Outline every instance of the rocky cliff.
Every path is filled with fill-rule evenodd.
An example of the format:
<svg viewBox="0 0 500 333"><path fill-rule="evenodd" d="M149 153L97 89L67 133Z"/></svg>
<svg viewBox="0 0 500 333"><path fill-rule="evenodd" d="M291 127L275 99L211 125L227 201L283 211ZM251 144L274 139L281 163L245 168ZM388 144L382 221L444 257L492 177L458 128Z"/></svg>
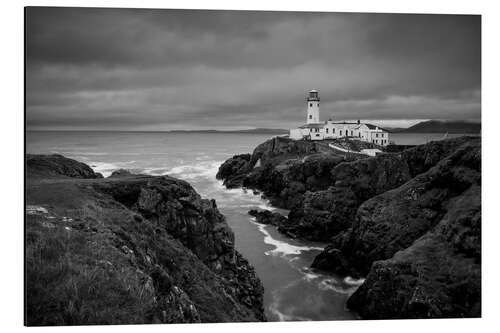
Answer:
<svg viewBox="0 0 500 333"><path fill-rule="evenodd" d="M278 138L279 144L268 141L246 157L246 167L238 169L239 185L260 189L271 198L273 203L291 209L287 219L275 213L251 212L260 222L276 225L279 230L290 236L332 242L311 264L314 268L357 277L366 277L366 281L349 299L348 306L357 311L365 318L475 317L480 315L480 307L481 139L476 137L463 137L429 143L396 153L384 153L372 158L344 155L318 147L318 143L302 141L295 143ZM227 174L219 173L220 178L229 179ZM258 158L262 163L258 166L252 165Z"/></svg>
<svg viewBox="0 0 500 333"><path fill-rule="evenodd" d="M352 227L346 232L338 236L328 248L316 258L312 266L344 274L367 276L366 281L348 301L348 306L358 311L364 318L423 318L446 317L480 317L481 245L481 152L479 140L472 140L463 144L427 171L418 175L403 185L367 200L358 208Z"/></svg>
<svg viewBox="0 0 500 333"><path fill-rule="evenodd" d="M335 152L324 142L297 141L282 137L276 137L256 147L252 154L236 155L224 162L220 167L216 177L222 180L228 188L241 187L246 187L260 190L276 206L283 208L290 209L300 204L306 191L315 191L327 189L332 181L330 171L334 166L342 162L359 159L361 155Z"/></svg>
<svg viewBox="0 0 500 333"><path fill-rule="evenodd" d="M217 175L229 187L246 187L260 190L277 207L290 209L287 226L282 228L288 233L311 240L327 241L350 227L359 206L365 201L377 195L398 187L437 164L441 159L457 149L466 142L480 140L476 138L460 138L433 142L397 153L379 155L375 157L346 153L330 149L325 142L297 141L286 138L276 137L258 146L252 154L237 155L222 164Z"/></svg>
<svg viewBox="0 0 500 333"><path fill-rule="evenodd" d="M26 273L26 324L31 325L60 325L257 321L265 320L263 308L263 287L253 268L234 248L234 235L217 209L215 201L201 198L188 183L167 176L157 177L119 172L108 178L102 178L86 165L60 156L35 156L27 156Z"/></svg>

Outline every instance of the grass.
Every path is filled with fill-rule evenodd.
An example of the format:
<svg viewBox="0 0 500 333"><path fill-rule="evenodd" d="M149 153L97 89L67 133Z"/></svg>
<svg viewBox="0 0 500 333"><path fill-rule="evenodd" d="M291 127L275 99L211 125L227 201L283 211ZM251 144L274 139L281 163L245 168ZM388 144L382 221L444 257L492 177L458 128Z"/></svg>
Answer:
<svg viewBox="0 0 500 333"><path fill-rule="evenodd" d="M233 274L223 275L212 271L200 258L167 231L167 226L149 220L138 212L125 206L108 193L128 192L137 187L146 186L153 180L166 186L174 181L150 177L146 179L139 177L135 179L113 180L34 179L28 182L27 204L45 207L47 213L35 213L26 216L26 324L30 326L114 324L210 322L257 321L254 311L239 302L240 293L235 289L252 292L255 286L249 286L244 279L232 279ZM172 185L174 197L168 200L176 201L175 195L183 195L174 191L178 185ZM239 267L228 265L226 269L237 271ZM197 221L206 224L206 228L212 228L208 221Z"/></svg>
<svg viewBox="0 0 500 333"><path fill-rule="evenodd" d="M32 326L90 324L141 323L148 317L147 312L153 308L154 291L147 275L129 265L116 265L116 263L128 260L110 241L107 237L97 237L87 230L77 230L58 218L52 219L36 215L27 217L26 275L27 325Z"/></svg>

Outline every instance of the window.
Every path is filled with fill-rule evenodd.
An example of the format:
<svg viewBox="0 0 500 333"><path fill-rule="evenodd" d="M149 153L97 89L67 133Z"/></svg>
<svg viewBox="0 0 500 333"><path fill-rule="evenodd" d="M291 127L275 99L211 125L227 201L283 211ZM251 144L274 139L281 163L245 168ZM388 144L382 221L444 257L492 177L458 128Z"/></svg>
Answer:
<svg viewBox="0 0 500 333"><path fill-rule="evenodd" d="M309 115L309 119L312 119L312 115Z"/></svg>
<svg viewBox="0 0 500 333"><path fill-rule="evenodd" d="M342 136L342 130L340 130L340 136Z"/></svg>
<svg viewBox="0 0 500 333"><path fill-rule="evenodd" d="M332 131L333 135L335 132L335 128L333 128Z"/></svg>
<svg viewBox="0 0 500 333"><path fill-rule="evenodd" d="M327 127L326 129L326 133L329 133L329 129Z"/></svg>
<svg viewBox="0 0 500 333"><path fill-rule="evenodd" d="M378 133L376 133L376 137L378 138Z"/></svg>
<svg viewBox="0 0 500 333"><path fill-rule="evenodd" d="M353 136L353 131L351 129L351 136Z"/></svg>
<svg viewBox="0 0 500 333"><path fill-rule="evenodd" d="M361 137L361 133L359 131L358 133L358 137Z"/></svg>
<svg viewBox="0 0 500 333"><path fill-rule="evenodd" d="M314 106L312 105L314 104L310 103L310 107Z"/></svg>

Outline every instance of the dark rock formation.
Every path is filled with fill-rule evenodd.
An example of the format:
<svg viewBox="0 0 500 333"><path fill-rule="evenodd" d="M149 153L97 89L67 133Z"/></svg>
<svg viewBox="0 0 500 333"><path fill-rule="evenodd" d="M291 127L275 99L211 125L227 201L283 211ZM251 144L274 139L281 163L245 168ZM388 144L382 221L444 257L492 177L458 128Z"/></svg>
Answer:
<svg viewBox="0 0 500 333"><path fill-rule="evenodd" d="M262 191L264 196L270 199L273 205L283 208L290 209L301 204L305 191L315 191L327 189L331 182L330 172L333 167L341 162L358 159L363 157L355 154L339 154L330 149L326 142L297 141L281 137L276 137L256 147L252 154L236 155L222 164L217 175L217 179L222 179L227 187L246 187Z"/></svg>
<svg viewBox="0 0 500 333"><path fill-rule="evenodd" d="M26 222L27 298L26 324L31 325L59 325L204 322L253 321L265 320L263 309L263 287L253 268L234 248L234 236L213 200L202 199L188 183L167 176L157 177L142 175L119 174L109 178L83 180L66 176L72 174L80 175L80 163L71 161L78 169L72 170L66 166L71 164L63 157L39 156L33 170L28 163L27 203L45 208L41 210L31 210ZM59 177L47 167L40 173L38 165L52 165L61 160L65 167ZM57 173L63 167L56 166ZM46 158L51 162L42 162Z"/></svg>
<svg viewBox="0 0 500 333"><path fill-rule="evenodd" d="M252 155L248 154L243 154L241 155L236 155L231 158L223 163L219 168L216 178L224 180L224 184L227 188L231 188L240 187L246 174L251 170L253 166L250 161Z"/></svg>
<svg viewBox="0 0 500 333"><path fill-rule="evenodd" d="M75 178L102 178L102 175L93 171L88 165L71 159L65 158L64 156L56 154L50 155L34 155L28 154L26 157L26 167L29 171L28 176L30 177L34 176L45 177L59 177L63 176Z"/></svg>
<svg viewBox="0 0 500 333"><path fill-rule="evenodd" d="M304 195L300 205L294 206L289 215L289 223L300 226L296 233L311 240L327 240L350 227L360 205L367 200L375 196L396 188L400 186L439 163L441 160L469 142L480 142L478 138L459 138L455 139L433 142L410 149L398 154L383 154L373 157L337 164L331 171L331 186L326 190L314 192L308 192Z"/></svg>
<svg viewBox="0 0 500 333"><path fill-rule="evenodd" d="M446 317L475 317L480 315L480 245L481 203L480 196L481 174L481 157L480 140L466 142L427 171L417 176L402 186L374 197L360 205L352 227L346 232L336 237L331 245L317 256L312 266L346 275L363 276L367 274L366 281L348 301L348 306L357 311L365 318L423 318Z"/></svg>
<svg viewBox="0 0 500 333"><path fill-rule="evenodd" d="M365 201L377 195L398 187L437 164L440 160L453 152L466 142L481 140L477 138L469 138L465 137L428 143L399 153L378 155L374 158L351 154L342 154L329 148L326 142L296 141L285 138L277 137L258 146L251 155L238 155L225 162L220 168L217 177L224 180L226 186L233 187L241 186L261 190L273 205L291 210L288 219L288 231L292 234L311 240L327 241L351 226L358 207Z"/></svg>
<svg viewBox="0 0 500 333"><path fill-rule="evenodd" d="M295 144L282 140L270 140L255 150L246 169L240 169L238 176L243 186L260 189L276 205L291 209L287 220L269 212L251 212L259 222L273 224L281 231L290 235L315 240L331 240L330 244L315 258L312 267L340 274L366 278L365 282L349 299L348 306L366 318L407 318L474 317L480 316L480 266L481 204L480 197L481 175L481 139L477 137L462 137L433 142L395 153L386 153L368 158L345 156L327 152L319 143L300 141ZM256 160L262 161L259 167L252 166Z"/></svg>
<svg viewBox="0 0 500 333"><path fill-rule="evenodd" d="M257 223L275 226L281 232L292 238L296 238L297 237L294 232L294 228L288 223L288 219L284 216L278 213L267 210L249 210L248 214L255 217Z"/></svg>
<svg viewBox="0 0 500 333"><path fill-rule="evenodd" d="M481 192L479 186L473 186L462 195L450 201L448 211L435 228L418 239L410 247L398 252L390 259L374 262L365 282L348 300L348 306L357 311L366 319L404 318L481 317L481 251L480 246L481 226Z"/></svg>
<svg viewBox="0 0 500 333"><path fill-rule="evenodd" d="M119 169L114 171L113 171L109 177L109 178L113 178L128 177L133 176L135 175L128 170L124 169Z"/></svg>
<svg viewBox="0 0 500 333"><path fill-rule="evenodd" d="M405 184L393 190L384 193L364 202L357 211L351 228L343 235L336 238L331 246L341 250L346 257L354 275L367 275L372 262L390 258L398 251L406 248L436 225L448 211L448 203L474 185L480 186L481 177L480 164L480 142L473 140L462 145L454 152L428 171L417 176ZM323 268L316 261L313 265L318 268Z"/></svg>

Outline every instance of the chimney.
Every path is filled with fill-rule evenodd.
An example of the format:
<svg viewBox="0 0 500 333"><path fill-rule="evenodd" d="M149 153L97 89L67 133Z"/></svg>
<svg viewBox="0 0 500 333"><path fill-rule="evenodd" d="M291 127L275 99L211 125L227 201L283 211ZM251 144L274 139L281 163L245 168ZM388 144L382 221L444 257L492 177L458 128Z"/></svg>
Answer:
<svg viewBox="0 0 500 333"><path fill-rule="evenodd" d="M357 122L358 126L360 124L360 120L358 118Z"/></svg>

